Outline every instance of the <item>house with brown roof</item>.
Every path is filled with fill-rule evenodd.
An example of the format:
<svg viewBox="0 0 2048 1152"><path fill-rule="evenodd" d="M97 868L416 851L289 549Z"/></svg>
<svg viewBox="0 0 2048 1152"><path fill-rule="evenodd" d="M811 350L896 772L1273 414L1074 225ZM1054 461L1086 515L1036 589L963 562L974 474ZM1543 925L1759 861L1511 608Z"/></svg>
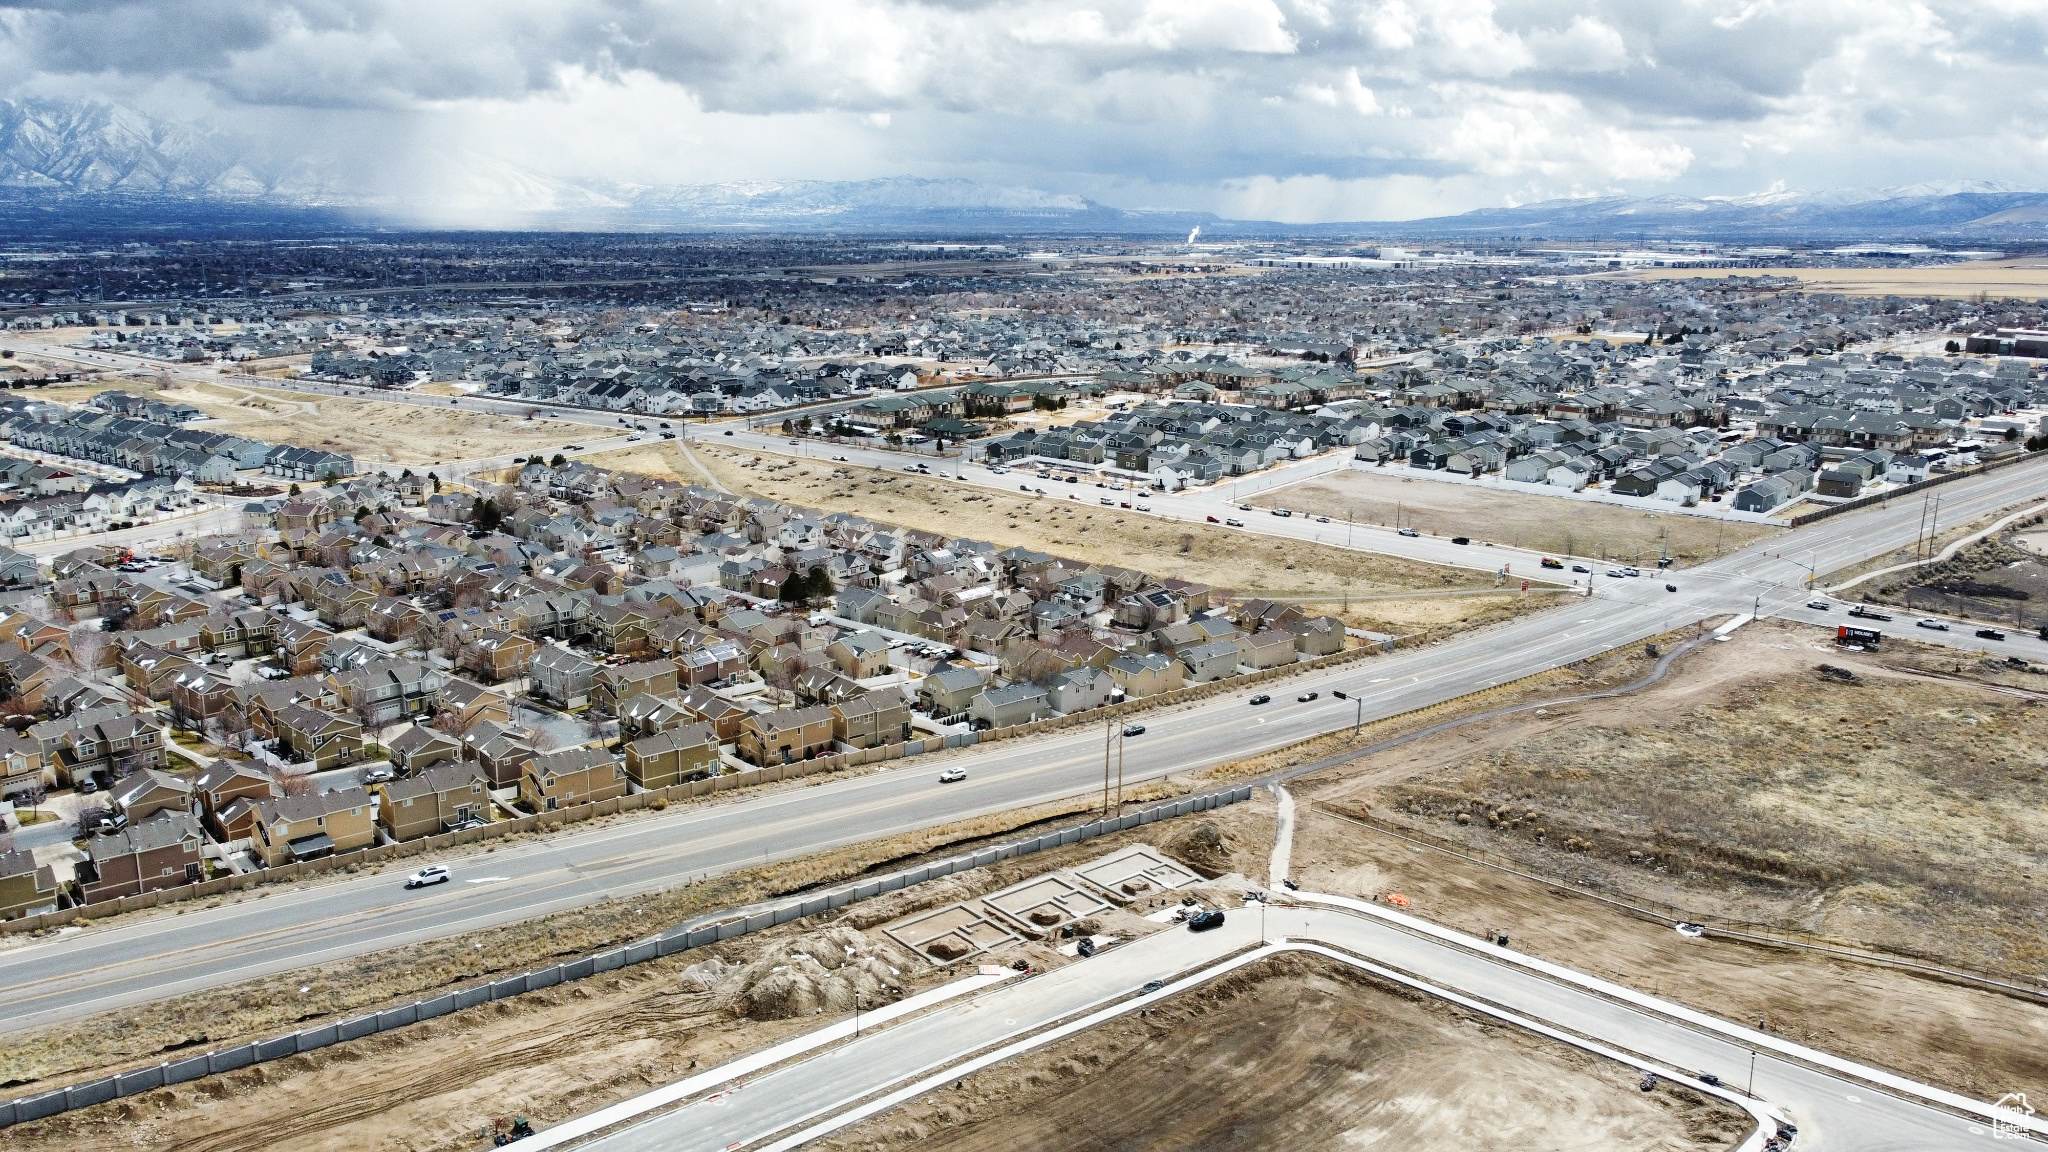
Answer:
<svg viewBox="0 0 2048 1152"><path fill-rule="evenodd" d="M511 701L503 694L462 679L450 679L444 684L441 694L441 705L434 718L434 727L453 733L465 732L478 723L489 719L508 725L512 719Z"/></svg>
<svg viewBox="0 0 2048 1152"><path fill-rule="evenodd" d="M380 659L334 675L334 681L345 705L368 725L381 727L402 719L423 715L435 709L447 676L430 665L419 661L393 657Z"/></svg>
<svg viewBox="0 0 2048 1152"><path fill-rule="evenodd" d="M526 766L538 753L525 731L508 723L486 720L478 723L462 736L463 743L469 754L477 761L494 789L517 787Z"/></svg>
<svg viewBox="0 0 2048 1152"><path fill-rule="evenodd" d="M190 814L167 812L116 831L94 835L87 840L87 860L78 865L77 880L82 902L91 903L181 886L204 879L202 856L203 836L196 820Z"/></svg>
<svg viewBox="0 0 2048 1152"><path fill-rule="evenodd" d="M679 699L680 705L695 718L711 724L721 744L733 743L738 740L742 723L752 714L748 709L707 688L699 686L684 692Z"/></svg>
<svg viewBox="0 0 2048 1152"><path fill-rule="evenodd" d="M625 744L625 771L633 783L644 789L662 788L694 778L700 773L714 775L718 773L719 751L715 735L709 724L689 723L655 732Z"/></svg>
<svg viewBox="0 0 2048 1152"><path fill-rule="evenodd" d="M911 713L908 702L897 687L885 687L861 692L829 704L833 719L833 737L837 742L860 748L869 748L899 743L909 739L912 732Z"/></svg>
<svg viewBox="0 0 2048 1152"><path fill-rule="evenodd" d="M413 775L443 762L462 759L463 745L458 738L438 729L413 724L387 742L390 761L397 772L404 775Z"/></svg>
<svg viewBox="0 0 2048 1152"><path fill-rule="evenodd" d="M251 849L269 866L274 867L296 860L312 859L371 846L375 841L371 798L360 786L331 792L279 797L259 802Z"/></svg>
<svg viewBox="0 0 2048 1152"><path fill-rule="evenodd" d="M11 919L43 910L54 910L59 902L59 892L53 869L48 865L37 865L30 852L17 850L0 850L0 919Z"/></svg>
<svg viewBox="0 0 2048 1152"><path fill-rule="evenodd" d="M184 813L191 810L194 786L189 779L153 769L143 769L118 782L111 794L112 806L132 822L144 820L164 811Z"/></svg>
<svg viewBox="0 0 2048 1152"><path fill-rule="evenodd" d="M574 710L588 705L599 666L575 652L553 645L543 645L536 650L529 662L528 671L531 695L559 708Z"/></svg>
<svg viewBox="0 0 2048 1152"><path fill-rule="evenodd" d="M39 784L46 788L55 784L55 774L46 761L40 744L24 734L0 726L0 798L14 797Z"/></svg>
<svg viewBox="0 0 2048 1152"><path fill-rule="evenodd" d="M520 777L520 800L532 812L551 811L577 804L594 802L624 795L628 790L626 767L601 748L571 748L535 756L526 765Z"/></svg>
<svg viewBox="0 0 2048 1152"><path fill-rule="evenodd" d="M438 763L412 775L375 785L379 798L377 820L394 839L405 840L441 833L472 821L489 821L490 808L488 784L475 763L451 760Z"/></svg>
<svg viewBox="0 0 2048 1152"><path fill-rule="evenodd" d="M790 763L811 758L829 751L833 741L833 713L829 707L813 706L802 708L783 709L763 714L751 714L740 722L738 737L738 754L749 762L764 766Z"/></svg>
<svg viewBox="0 0 2048 1152"><path fill-rule="evenodd" d="M253 812L253 803L282 795L282 788L269 772L250 762L221 759L215 761L193 781L193 789L204 823L222 840L244 839L253 834L253 815L232 830L229 825L228 816L229 809L241 801L245 811Z"/></svg>
<svg viewBox="0 0 2048 1152"><path fill-rule="evenodd" d="M325 770L355 761L361 757L364 743L364 727L356 718L293 703L279 709L273 718L280 754L291 760L312 764L316 770Z"/></svg>
<svg viewBox="0 0 2048 1152"><path fill-rule="evenodd" d="M123 651L118 667L129 687L151 700L161 702L169 699L173 683L178 676L194 668L194 663L186 657L147 645L136 645Z"/></svg>
<svg viewBox="0 0 2048 1152"><path fill-rule="evenodd" d="M494 683L523 676L536 650L535 642L525 636L494 629L486 629L466 638L459 650L456 662L458 668L468 672L485 683Z"/></svg>
<svg viewBox="0 0 2048 1152"><path fill-rule="evenodd" d="M617 716L620 705L631 697L644 694L660 698L674 698L678 691L677 665L670 659L654 659L625 664L601 666L594 675L590 696L591 707L601 714Z"/></svg>

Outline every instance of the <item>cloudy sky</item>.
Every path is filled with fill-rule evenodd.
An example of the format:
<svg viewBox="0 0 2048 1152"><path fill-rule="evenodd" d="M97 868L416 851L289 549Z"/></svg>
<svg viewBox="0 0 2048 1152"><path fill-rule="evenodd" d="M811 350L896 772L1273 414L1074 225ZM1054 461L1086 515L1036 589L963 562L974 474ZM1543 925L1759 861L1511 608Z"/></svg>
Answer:
<svg viewBox="0 0 2048 1152"><path fill-rule="evenodd" d="M1408 218L1553 197L1611 192L1713 194L1980 179L2048 188L2048 4L2038 0L1525 0L334 0L0 0L0 86L16 97L108 99L172 120L202 120L258 141L280 163L305 155L408 195L459 199L497 196L521 171L655 183L921 175L1033 186L1129 207L1185 208L1288 221Z"/></svg>

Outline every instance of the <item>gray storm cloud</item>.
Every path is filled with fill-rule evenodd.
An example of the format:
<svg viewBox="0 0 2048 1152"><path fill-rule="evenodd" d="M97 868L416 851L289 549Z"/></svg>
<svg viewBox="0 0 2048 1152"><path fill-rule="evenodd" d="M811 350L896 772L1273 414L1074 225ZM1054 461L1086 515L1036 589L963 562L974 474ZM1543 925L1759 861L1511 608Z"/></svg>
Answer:
<svg viewBox="0 0 2048 1152"><path fill-rule="evenodd" d="M0 60L17 96L91 97L218 123L280 147L331 147L385 183L433 179L431 158L473 154L558 174L661 180L890 174L966 175L1170 206L1259 209L1287 218L1415 214L1590 191L1741 193L1778 181L1815 186L1980 177L2041 184L2048 8L2038 4L1873 0L1668 0L1662 3L1436 0L1134 0L916 3L905 0L489 0L74 0L0 4Z"/></svg>

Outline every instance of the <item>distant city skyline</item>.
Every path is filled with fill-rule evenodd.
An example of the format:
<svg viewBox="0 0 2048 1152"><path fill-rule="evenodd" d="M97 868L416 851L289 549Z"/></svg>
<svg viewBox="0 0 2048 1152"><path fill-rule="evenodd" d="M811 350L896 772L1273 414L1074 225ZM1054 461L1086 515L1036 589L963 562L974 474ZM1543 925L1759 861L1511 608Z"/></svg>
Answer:
<svg viewBox="0 0 2048 1152"><path fill-rule="evenodd" d="M483 224L552 194L546 179L661 184L787 179L954 178L1089 198L1115 207L1183 210L1296 223L1429 217L1575 195L1706 196L1985 180L2022 188L2048 188L2048 146L2041 142L2048 9L1988 1L1803 0L1645 4L1382 0L1132 0L1128 2L942 3L905 0L759 0L747 4L598 0L397 3L393 0L27 0L0 11L0 55L13 99L114 102L170 124L206 125L232 138L244 165L281 171L294 166L418 208L442 222Z"/></svg>

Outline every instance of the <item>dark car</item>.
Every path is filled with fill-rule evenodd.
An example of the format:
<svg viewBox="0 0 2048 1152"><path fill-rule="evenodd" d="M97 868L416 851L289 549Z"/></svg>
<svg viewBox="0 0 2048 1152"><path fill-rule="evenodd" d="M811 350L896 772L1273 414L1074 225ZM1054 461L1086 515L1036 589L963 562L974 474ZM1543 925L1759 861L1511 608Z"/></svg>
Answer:
<svg viewBox="0 0 2048 1152"><path fill-rule="evenodd" d="M1146 727L1141 724L1130 724L1123 728L1122 735L1126 737L1132 737L1141 735L1146 732Z"/></svg>
<svg viewBox="0 0 2048 1152"><path fill-rule="evenodd" d="M2006 639L2005 633L1995 629L1985 628L1976 630L1973 634L1978 638L1999 641Z"/></svg>
<svg viewBox="0 0 2048 1152"><path fill-rule="evenodd" d="M1590 574L1590 568L1582 564L1573 564L1570 570L1576 573L1583 573Z"/></svg>
<svg viewBox="0 0 2048 1152"><path fill-rule="evenodd" d="M1470 538L1463 536L1451 537L1451 542L1455 545L1470 545Z"/></svg>
<svg viewBox="0 0 2048 1152"><path fill-rule="evenodd" d="M1320 696L1318 692L1311 691L1302 694L1297 697L1297 702L1308 702L1316 699Z"/></svg>
<svg viewBox="0 0 2048 1152"><path fill-rule="evenodd" d="M1271 699L1270 695L1261 693L1249 699L1248 703L1255 706L1269 703Z"/></svg>
<svg viewBox="0 0 2048 1152"><path fill-rule="evenodd" d="M723 435L728 436L732 436L735 434L733 430L728 429L723 432Z"/></svg>
<svg viewBox="0 0 2048 1152"><path fill-rule="evenodd" d="M1188 919L1187 924L1190 932L1203 932L1221 927L1225 921L1225 913L1220 910L1210 910L1199 913Z"/></svg>

